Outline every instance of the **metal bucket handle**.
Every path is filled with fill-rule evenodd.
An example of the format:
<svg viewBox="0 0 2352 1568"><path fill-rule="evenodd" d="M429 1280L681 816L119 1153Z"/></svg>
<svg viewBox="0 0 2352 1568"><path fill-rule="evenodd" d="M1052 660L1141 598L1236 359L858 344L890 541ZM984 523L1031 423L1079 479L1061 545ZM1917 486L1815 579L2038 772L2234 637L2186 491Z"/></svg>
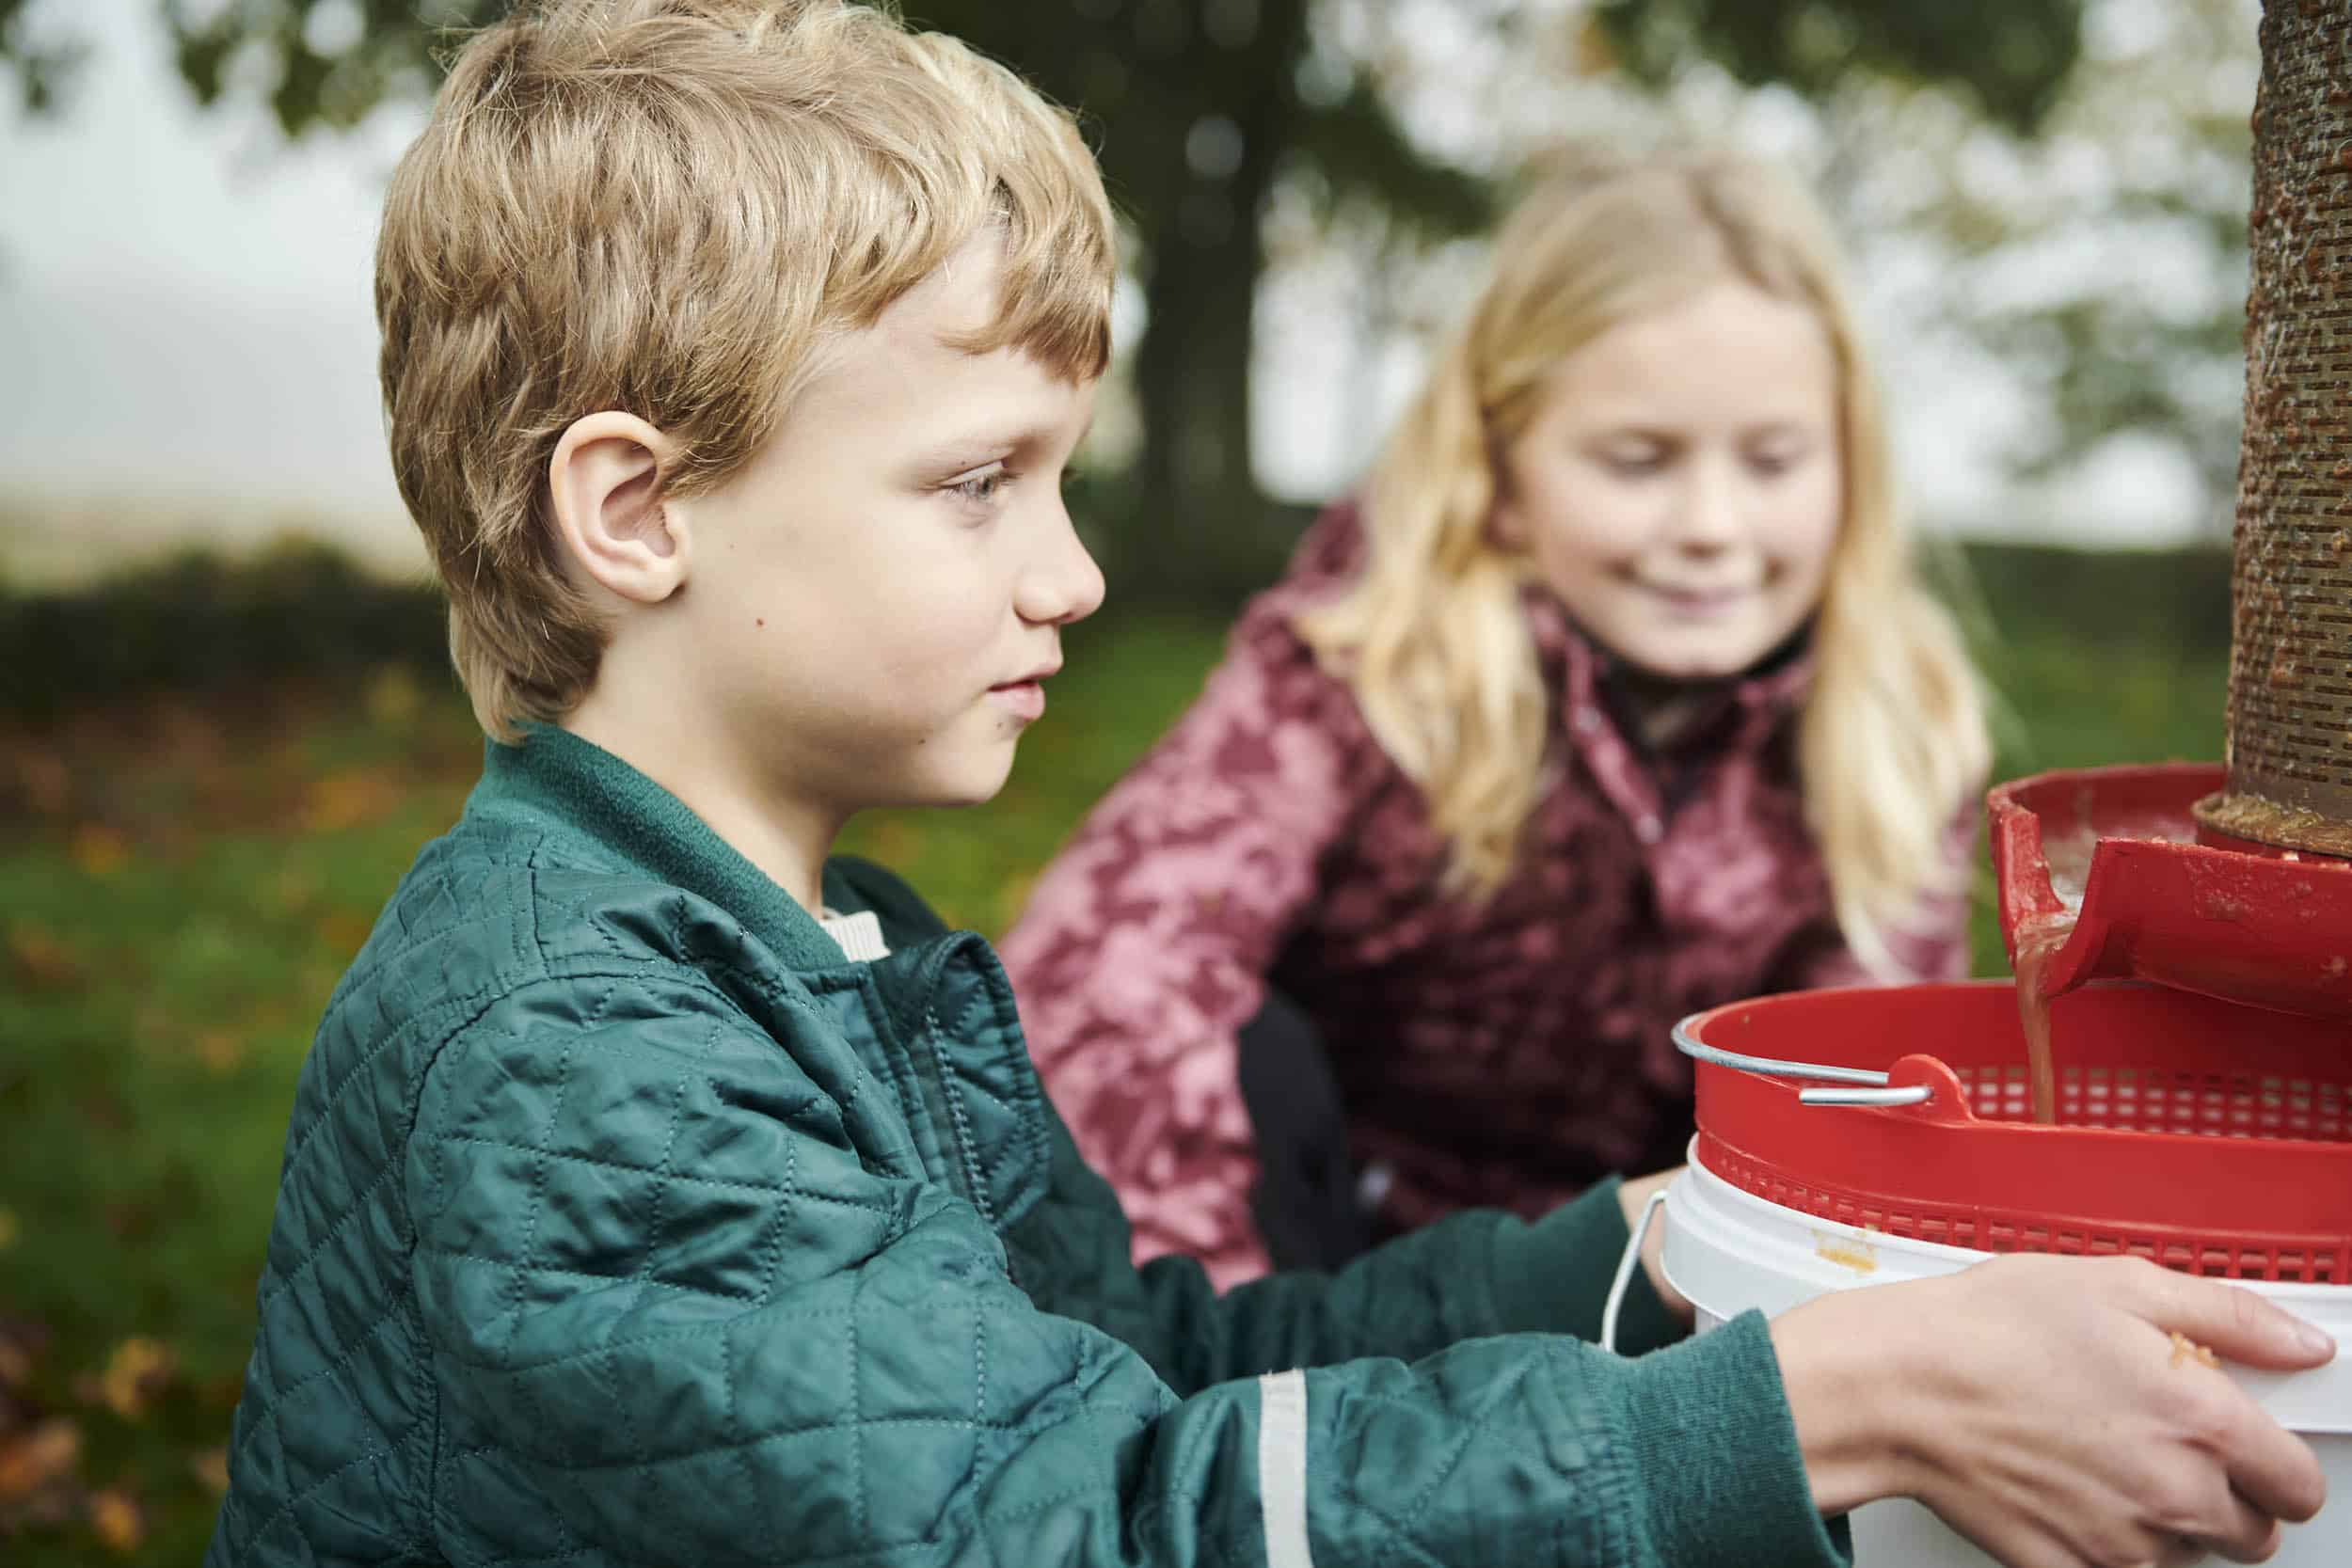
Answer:
<svg viewBox="0 0 2352 1568"><path fill-rule="evenodd" d="M1702 1014L1694 1014L1674 1025L1671 1040L1682 1053L1699 1061L1768 1077L1809 1079L1830 1086L1801 1088L1799 1101L1809 1106L1905 1107L1925 1104L1934 1097L1931 1085L1892 1085L1888 1072L1747 1055L1701 1043L1689 1028Z"/></svg>

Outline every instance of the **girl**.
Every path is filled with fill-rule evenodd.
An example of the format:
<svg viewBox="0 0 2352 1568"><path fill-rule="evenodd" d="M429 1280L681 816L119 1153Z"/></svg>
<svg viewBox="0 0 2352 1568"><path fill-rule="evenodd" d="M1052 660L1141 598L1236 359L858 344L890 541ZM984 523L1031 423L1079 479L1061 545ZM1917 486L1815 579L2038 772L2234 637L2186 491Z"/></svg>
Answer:
<svg viewBox="0 0 2352 1568"><path fill-rule="evenodd" d="M1336 1263L1369 1241L1474 1204L1538 1213L1612 1173L1677 1164L1692 1131L1691 1074L1668 1033L1691 1010L1772 990L1963 974L1966 870L1989 752L1977 683L1951 619L1914 578L1895 514L1885 435L1822 216L1792 182L1742 157L1714 153L1592 162L1540 187L1502 231L1492 277L1378 461L1360 506L1340 506L1311 530L1286 579L1250 604L1197 705L1097 809L1043 877L1004 949L1037 1058L1088 1159L1113 1180L1134 1222L1137 1255L1199 1255L1225 1285L1283 1263ZM1318 1049L1337 1100L1317 1127Z"/></svg>

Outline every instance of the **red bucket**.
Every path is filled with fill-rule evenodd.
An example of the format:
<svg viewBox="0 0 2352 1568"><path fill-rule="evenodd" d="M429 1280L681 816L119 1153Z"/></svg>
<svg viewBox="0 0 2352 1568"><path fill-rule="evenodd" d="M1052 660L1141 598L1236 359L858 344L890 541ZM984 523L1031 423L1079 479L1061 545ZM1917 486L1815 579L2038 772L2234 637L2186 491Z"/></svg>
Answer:
<svg viewBox="0 0 2352 1568"><path fill-rule="evenodd" d="M2027 1066L2012 984L1986 982L1795 993L1727 1005L1685 1020L1675 1037L1696 1063L1697 1159L1708 1170L1769 1203L1896 1236L1983 1251L2136 1255L2190 1274L2290 1282L2352 1284L2352 1027L2342 1021L2277 1013L2154 986L2098 984L2053 1003L2058 1119L2051 1126L2029 1120ZM1910 1103L1807 1103L1843 1098ZM1820 1088L1833 1079L1866 1087Z"/></svg>

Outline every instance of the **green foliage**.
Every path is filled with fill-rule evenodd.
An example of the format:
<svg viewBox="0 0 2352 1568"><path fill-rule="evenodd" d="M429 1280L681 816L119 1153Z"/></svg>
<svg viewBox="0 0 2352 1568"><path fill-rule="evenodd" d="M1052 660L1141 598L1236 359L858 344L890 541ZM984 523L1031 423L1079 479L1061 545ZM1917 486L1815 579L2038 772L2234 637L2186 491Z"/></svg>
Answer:
<svg viewBox="0 0 2352 1568"><path fill-rule="evenodd" d="M1385 99L1371 82L1359 76L1330 103L1311 106L1302 119L1300 136L1291 154L1298 161L1294 171L1322 197L1325 214L1353 201L1384 211L1408 230L1432 239L1479 232L1496 217L1497 193L1490 184L1453 166L1433 162L1416 151Z"/></svg>
<svg viewBox="0 0 2352 1568"><path fill-rule="evenodd" d="M1997 630L1994 646L2019 643L2074 652L2085 668L2101 669L2110 649L2131 657L2165 650L2201 660L2227 657L2231 632L2231 554L2223 545L2168 549L2081 550L2054 546L1972 542L1962 547L1967 594Z"/></svg>
<svg viewBox="0 0 2352 1568"><path fill-rule="evenodd" d="M1889 4L1883 0L1603 0L1597 15L1629 68L1642 80L1661 85L1697 53L1711 57L1747 85L1784 82L1806 96L1820 96L1860 69L1910 79L1954 82L1969 89L1991 116L2019 131L2031 131L2051 105L2080 51L2081 0L1968 0L1964 3Z"/></svg>
<svg viewBox="0 0 2352 1568"><path fill-rule="evenodd" d="M2073 72L2028 142L1997 143L1979 130L1931 124L1931 115L1867 128L1862 146L1899 146L1936 168L1937 190L1904 228L1944 239L1952 262L1915 309L1960 330L1997 360L2049 414L2011 447L2012 472L2026 483L2064 473L2105 440L2123 435L2170 449L2194 464L2193 501L2214 538L2227 533L2238 458L2251 142L2249 90L2257 67L2255 0L2150 0L2104 13L2113 22L2096 57ZM2082 265L2091 254L2106 260L2097 272Z"/></svg>
<svg viewBox="0 0 2352 1568"><path fill-rule="evenodd" d="M73 593L12 593L0 585L0 713L39 720L134 692L222 690L298 673L331 681L396 663L426 678L446 682L447 655L437 592L424 585L389 583L369 576L329 546L294 539L242 564L196 549Z"/></svg>
<svg viewBox="0 0 2352 1568"><path fill-rule="evenodd" d="M42 113L56 107L59 87L85 57L86 50L72 42L36 39L26 22L31 0L0 0L0 70L14 68L23 103L32 113Z"/></svg>
<svg viewBox="0 0 2352 1568"><path fill-rule="evenodd" d="M319 0L230 0L225 5L194 8L183 0L164 0L163 10L181 74L203 103L213 104L233 87L228 70L233 60L258 57L270 75L266 100L285 135L297 135L314 125L349 129L387 97L430 89L433 53L464 30L483 25L507 11L512 0L367 0L358 7L363 25L356 40L319 34L313 19L335 8Z"/></svg>

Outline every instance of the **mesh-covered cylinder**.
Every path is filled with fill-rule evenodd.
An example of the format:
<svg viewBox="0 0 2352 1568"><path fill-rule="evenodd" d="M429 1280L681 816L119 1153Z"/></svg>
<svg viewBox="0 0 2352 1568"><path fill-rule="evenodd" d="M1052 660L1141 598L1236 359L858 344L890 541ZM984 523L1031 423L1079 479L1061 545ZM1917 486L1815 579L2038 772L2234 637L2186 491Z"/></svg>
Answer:
<svg viewBox="0 0 2352 1568"><path fill-rule="evenodd" d="M2245 413L2234 530L2233 630L2228 720L2229 791L2199 813L2209 825L2259 842L2339 854L2352 853L2352 6L2345 0L2265 0L2261 28L2262 75L2255 111Z"/></svg>

